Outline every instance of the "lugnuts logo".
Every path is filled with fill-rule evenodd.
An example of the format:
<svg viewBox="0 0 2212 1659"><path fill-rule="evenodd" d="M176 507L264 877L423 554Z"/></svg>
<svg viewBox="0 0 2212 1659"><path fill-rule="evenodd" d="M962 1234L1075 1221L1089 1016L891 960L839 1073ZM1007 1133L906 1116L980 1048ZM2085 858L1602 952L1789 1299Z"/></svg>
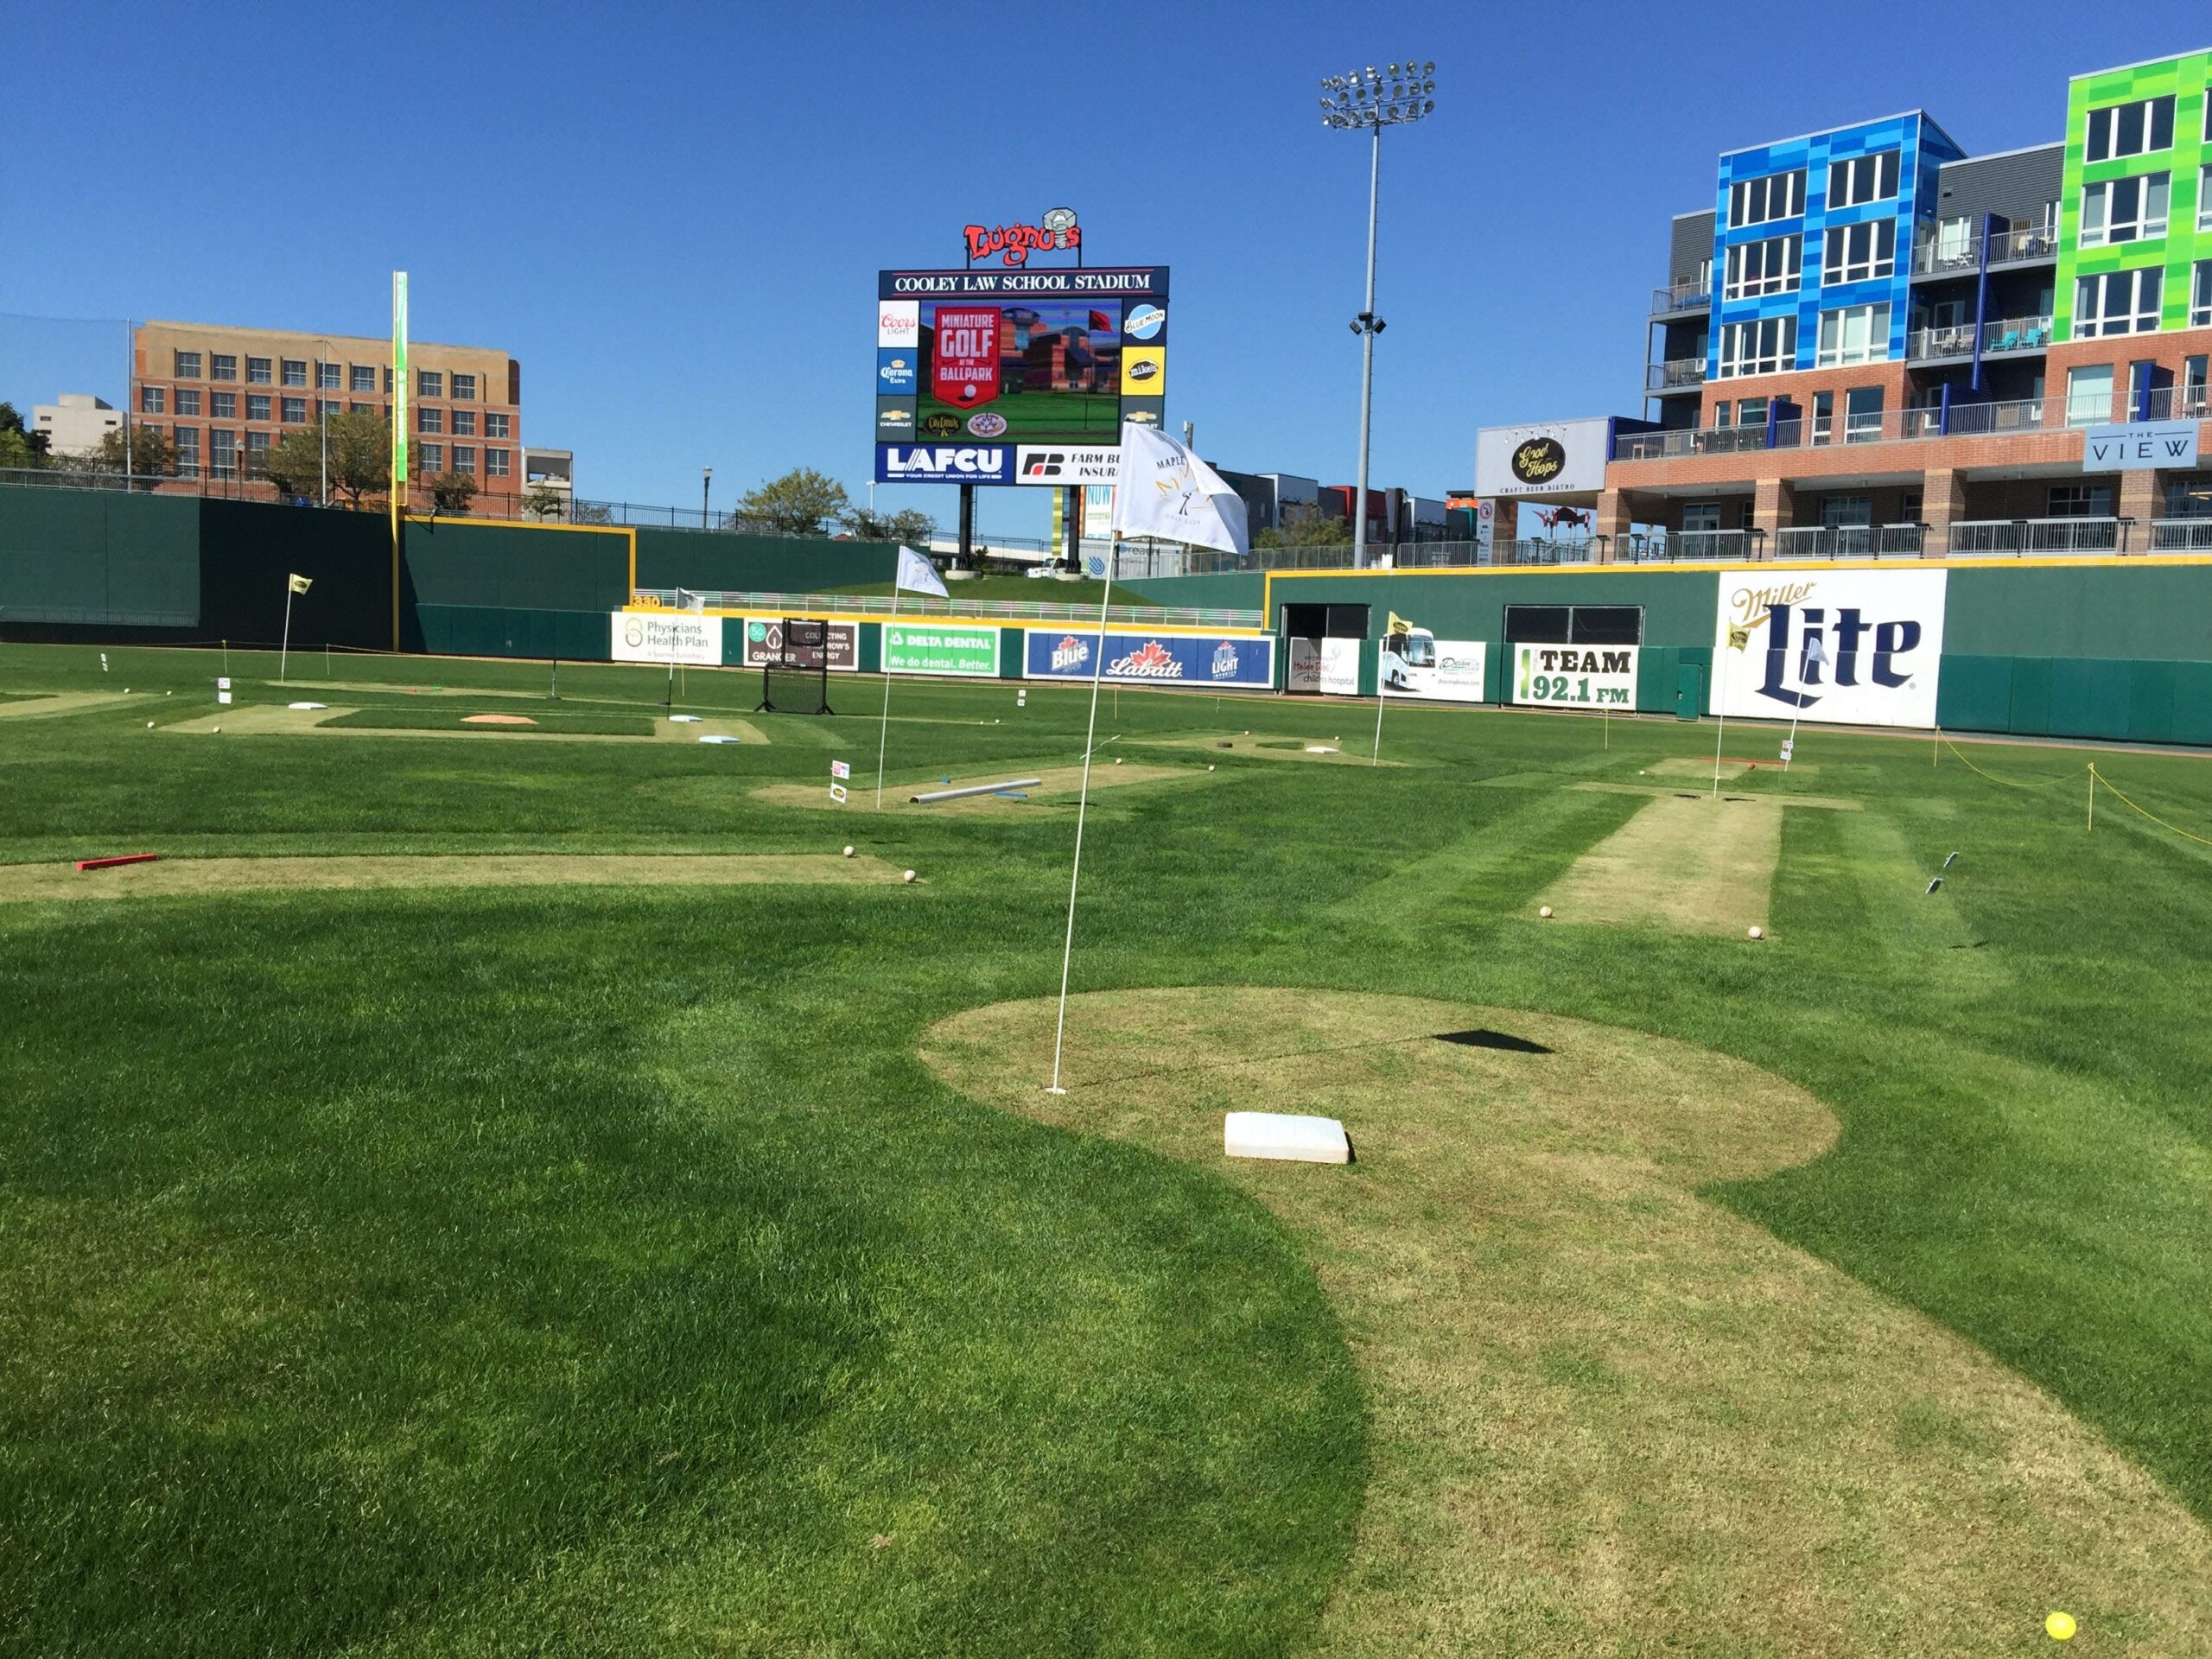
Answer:
<svg viewBox="0 0 2212 1659"><path fill-rule="evenodd" d="M969 261L998 254L1006 266L1023 266L1031 252L1081 249L1081 231L1073 208L1058 207L1046 212L1039 225L1018 224L989 227L971 224L963 228Z"/></svg>
<svg viewBox="0 0 2212 1659"><path fill-rule="evenodd" d="M1556 478L1566 465L1567 454L1563 445L1555 438L1547 436L1528 440L1515 448L1510 464L1511 472L1521 482L1533 486L1548 482Z"/></svg>

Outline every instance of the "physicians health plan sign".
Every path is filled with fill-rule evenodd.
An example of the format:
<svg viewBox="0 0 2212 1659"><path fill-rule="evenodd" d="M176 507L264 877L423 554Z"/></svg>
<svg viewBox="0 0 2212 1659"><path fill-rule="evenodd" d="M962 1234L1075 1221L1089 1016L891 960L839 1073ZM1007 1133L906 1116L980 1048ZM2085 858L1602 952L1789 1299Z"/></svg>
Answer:
<svg viewBox="0 0 2212 1659"><path fill-rule="evenodd" d="M1935 725L1947 594L1947 571L1850 571L1818 575L1724 575L1719 584L1711 696L1730 716L1873 726L1931 728ZM1729 649L1731 629L1745 632L1744 649Z"/></svg>
<svg viewBox="0 0 2212 1659"><path fill-rule="evenodd" d="M1120 683L1151 683L1227 689L1272 689L1274 639L1266 635L1183 634L1109 632L1104 637L1104 680ZM1045 679L1089 679L1094 675L1100 636L1094 631L1032 628L1027 631L1025 667L1026 677Z"/></svg>
<svg viewBox="0 0 2212 1659"><path fill-rule="evenodd" d="M619 612L612 614L612 659L615 661L714 666L722 664L722 617L668 610L664 612Z"/></svg>
<svg viewBox="0 0 2212 1659"><path fill-rule="evenodd" d="M883 661L886 672L950 677L988 677L998 674L1001 630L995 626L973 626L944 621L931 621L914 625L887 624L883 636Z"/></svg>
<svg viewBox="0 0 2212 1659"><path fill-rule="evenodd" d="M1516 643L1509 702L1522 705L1632 710L1636 708L1640 648L1630 645Z"/></svg>

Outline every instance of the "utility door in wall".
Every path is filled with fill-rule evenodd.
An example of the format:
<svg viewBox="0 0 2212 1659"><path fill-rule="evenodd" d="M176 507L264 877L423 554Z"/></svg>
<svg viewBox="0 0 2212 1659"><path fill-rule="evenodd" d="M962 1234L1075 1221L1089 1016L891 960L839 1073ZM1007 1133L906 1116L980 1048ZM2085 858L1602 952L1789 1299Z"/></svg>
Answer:
<svg viewBox="0 0 2212 1659"><path fill-rule="evenodd" d="M1692 664L1679 664L1676 698L1676 715L1679 721L1697 721L1704 709L1707 673L1706 665Z"/></svg>

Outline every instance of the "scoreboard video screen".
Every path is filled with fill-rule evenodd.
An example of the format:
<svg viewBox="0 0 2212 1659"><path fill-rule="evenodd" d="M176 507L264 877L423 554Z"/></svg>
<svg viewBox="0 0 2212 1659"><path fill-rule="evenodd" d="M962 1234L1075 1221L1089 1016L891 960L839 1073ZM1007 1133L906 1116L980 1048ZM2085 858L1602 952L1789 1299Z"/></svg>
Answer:
<svg viewBox="0 0 2212 1659"><path fill-rule="evenodd" d="M876 477L882 481L1002 483L1064 486L1112 481L1122 422L1159 424L1164 420L1169 276L1164 266L1116 269L899 270L880 273L876 384Z"/></svg>

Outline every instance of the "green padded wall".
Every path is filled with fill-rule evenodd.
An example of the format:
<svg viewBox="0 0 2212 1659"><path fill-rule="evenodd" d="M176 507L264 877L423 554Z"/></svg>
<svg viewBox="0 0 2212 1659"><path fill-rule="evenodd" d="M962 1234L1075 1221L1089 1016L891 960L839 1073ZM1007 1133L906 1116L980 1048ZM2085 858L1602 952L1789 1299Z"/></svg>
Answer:
<svg viewBox="0 0 2212 1659"><path fill-rule="evenodd" d="M638 530L638 585L647 589L682 588L751 593L804 593L891 581L896 569L896 544L817 538L716 534L642 527Z"/></svg>
<svg viewBox="0 0 2212 1659"><path fill-rule="evenodd" d="M295 646L331 645L388 651L391 644L391 568L389 519L381 514L339 509L297 508L212 499L198 502L200 637L274 645L283 632L288 575L296 573L312 579L309 593L293 600L289 638Z"/></svg>
<svg viewBox="0 0 2212 1659"><path fill-rule="evenodd" d="M1279 576L1270 584L1268 627L1277 626L1284 603L1363 603L1370 606L1370 637L1379 637L1392 610L1441 639L1483 639L1496 646L1503 639L1503 611L1509 604L1642 605L1645 610L1644 640L1649 645L1711 647L1719 576L1713 571L1588 570L1567 572L1506 571L1449 575L1420 573Z"/></svg>
<svg viewBox="0 0 2212 1659"><path fill-rule="evenodd" d="M554 658L568 661L607 661L611 654L611 613L605 611L563 611L510 607L425 604L416 607L423 650L435 654Z"/></svg>
<svg viewBox="0 0 2212 1659"><path fill-rule="evenodd" d="M620 609L629 599L630 532L448 520L410 519L403 529L404 563L409 597L417 606L459 606L610 612Z"/></svg>
<svg viewBox="0 0 2212 1659"><path fill-rule="evenodd" d="M194 498L0 486L0 628L17 625L195 629L200 621L200 502Z"/></svg>
<svg viewBox="0 0 2212 1659"><path fill-rule="evenodd" d="M1262 605L1265 577L1256 573L1226 574L1135 580L1116 583L1116 588L1135 594L1133 601L1164 607L1200 609L1258 611Z"/></svg>

